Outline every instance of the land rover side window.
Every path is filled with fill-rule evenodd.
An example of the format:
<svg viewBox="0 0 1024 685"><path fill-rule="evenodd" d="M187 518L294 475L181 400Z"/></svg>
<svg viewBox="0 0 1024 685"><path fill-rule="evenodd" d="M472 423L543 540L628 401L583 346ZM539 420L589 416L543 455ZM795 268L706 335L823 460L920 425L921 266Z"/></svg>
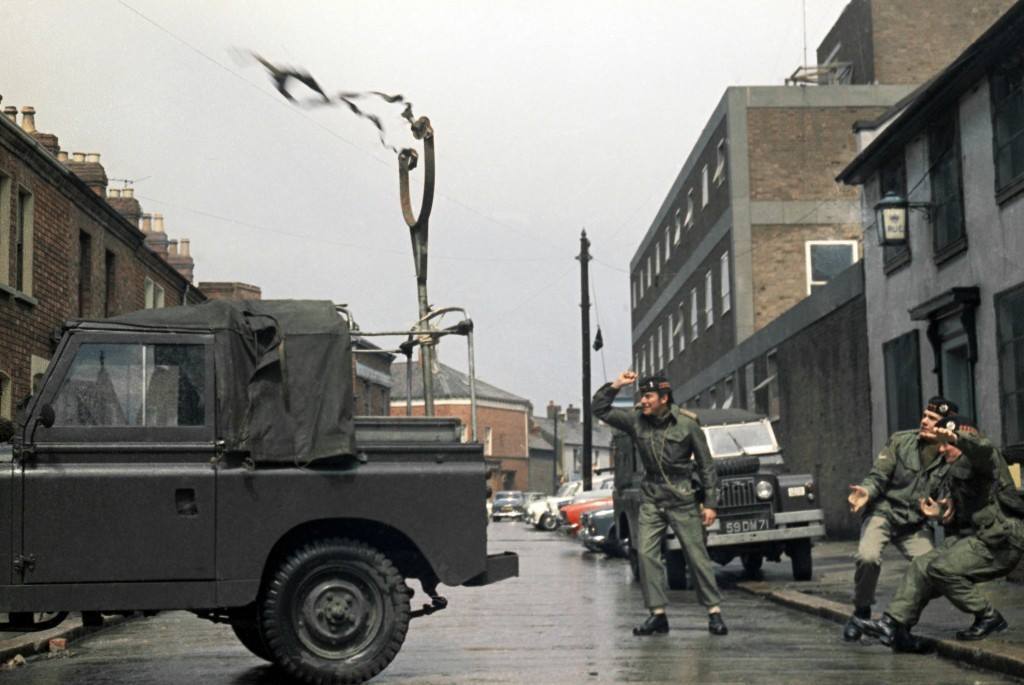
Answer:
<svg viewBox="0 0 1024 685"><path fill-rule="evenodd" d="M53 403L56 418L54 426L155 427L203 426L206 417L204 346L191 344L125 344L85 343L80 346L62 386Z"/></svg>

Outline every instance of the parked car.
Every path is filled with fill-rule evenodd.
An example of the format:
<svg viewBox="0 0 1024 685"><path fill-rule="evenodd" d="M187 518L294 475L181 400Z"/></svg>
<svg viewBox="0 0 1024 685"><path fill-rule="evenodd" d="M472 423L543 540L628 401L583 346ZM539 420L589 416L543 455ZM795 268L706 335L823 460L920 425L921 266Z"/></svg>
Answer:
<svg viewBox="0 0 1024 685"><path fill-rule="evenodd" d="M580 518L580 530L577 536L585 548L592 552L602 552L609 556L622 556L622 551L616 531L614 509L613 505L607 505L601 508L583 512Z"/></svg>
<svg viewBox="0 0 1024 685"><path fill-rule="evenodd" d="M571 502L560 507L560 528L571 535L576 535L580 528L580 518L582 513L612 506L613 501L610 494L595 498L584 498Z"/></svg>
<svg viewBox="0 0 1024 685"><path fill-rule="evenodd" d="M824 514L818 503L814 479L810 474L792 474L788 472L770 422L764 416L741 409L697 409L719 476L718 520L708 529L707 544L710 557L723 566L739 556L747 573L758 573L765 558L778 563L784 553L790 558L794 580L810 580L812 576L812 540L825 536ZM615 460L617 485L615 499L617 531L636 570L636 554L626 545L637 525L642 467L634 456L628 436L622 434L613 439L613 445L623 456ZM670 528L664 549L670 587L686 587L686 563L679 543Z"/></svg>
<svg viewBox="0 0 1024 685"><path fill-rule="evenodd" d="M582 491L582 481L569 481L561 485L555 495L533 501L527 507L524 520L528 523L539 529L553 530L557 528L557 510L558 505L569 501L577 494ZM551 505L554 501L554 516L551 515Z"/></svg>
<svg viewBox="0 0 1024 685"><path fill-rule="evenodd" d="M497 521L505 519L519 519L523 517L525 513L525 499L522 491L499 491L494 495L491 514L492 521Z"/></svg>

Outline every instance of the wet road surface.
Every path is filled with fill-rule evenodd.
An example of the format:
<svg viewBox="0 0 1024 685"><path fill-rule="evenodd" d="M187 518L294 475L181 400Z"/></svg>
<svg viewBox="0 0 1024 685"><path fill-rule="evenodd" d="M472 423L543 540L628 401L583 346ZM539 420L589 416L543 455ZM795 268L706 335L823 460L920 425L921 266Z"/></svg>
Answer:
<svg viewBox="0 0 1024 685"><path fill-rule="evenodd" d="M521 578L482 588L441 588L450 601L450 609L412 622L406 642L394 662L372 682L429 684L490 683L539 685L553 683L769 683L819 684L868 683L999 683L1022 682L961 666L934 656L896 655L879 645L848 645L842 642L838 624L777 606L729 587L742 576L738 562L717 571L725 593L724 615L731 631L727 637L712 637L706 630L706 616L691 592L670 592L670 634L642 639L630 635L630 627L645 616L639 588L624 561L583 553L580 545L560 535L533 530L517 522L490 525L491 551L510 550L520 553ZM172 612L110 628L72 645L67 655L36 658L20 669L0 674L0 683L43 685L186 684L195 685L270 685L287 681L281 673L245 650L227 626L215 625L183 612ZM789 579L789 563L765 563L765 579ZM413 596L414 609L424 602L423 593Z"/></svg>

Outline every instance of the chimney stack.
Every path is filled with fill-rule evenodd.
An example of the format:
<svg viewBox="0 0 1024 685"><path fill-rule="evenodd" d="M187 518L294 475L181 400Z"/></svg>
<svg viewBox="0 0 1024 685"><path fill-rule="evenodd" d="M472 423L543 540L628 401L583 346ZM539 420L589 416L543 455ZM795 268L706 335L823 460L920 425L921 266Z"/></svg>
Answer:
<svg viewBox="0 0 1024 685"><path fill-rule="evenodd" d="M570 404L566 410L566 422L574 424L580 423L581 419L581 409Z"/></svg>
<svg viewBox="0 0 1024 685"><path fill-rule="evenodd" d="M553 419L561 414L561 409L560 405L556 405L552 399L547 406L547 419Z"/></svg>
<svg viewBox="0 0 1024 685"><path fill-rule="evenodd" d="M17 108L14 106L5 106L3 110L3 115L10 121L15 124L17 124Z"/></svg>
<svg viewBox="0 0 1024 685"><path fill-rule="evenodd" d="M31 106L23 106L21 110L22 116L21 127L23 131L30 134L36 132L34 117L35 117L35 109Z"/></svg>
<svg viewBox="0 0 1024 685"><path fill-rule="evenodd" d="M190 257L190 239L182 238L179 243L179 255L182 257Z"/></svg>
<svg viewBox="0 0 1024 685"><path fill-rule="evenodd" d="M141 229L144 233L148 234L152 232L152 215L148 213L144 213L141 218Z"/></svg>
<svg viewBox="0 0 1024 685"><path fill-rule="evenodd" d="M94 192L101 197L106 197L108 180L104 169L100 163L100 155L96 153L88 153L74 152L68 168L77 176Z"/></svg>

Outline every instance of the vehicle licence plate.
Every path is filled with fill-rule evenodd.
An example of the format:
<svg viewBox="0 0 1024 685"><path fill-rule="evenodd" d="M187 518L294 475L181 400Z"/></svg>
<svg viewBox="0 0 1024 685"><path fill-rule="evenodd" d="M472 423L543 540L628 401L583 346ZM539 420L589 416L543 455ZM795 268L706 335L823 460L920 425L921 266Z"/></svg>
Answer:
<svg viewBox="0 0 1024 685"><path fill-rule="evenodd" d="M728 534L733 533L741 533L754 532L768 530L771 528L770 522L767 517L750 517L748 518L724 520L724 532Z"/></svg>

